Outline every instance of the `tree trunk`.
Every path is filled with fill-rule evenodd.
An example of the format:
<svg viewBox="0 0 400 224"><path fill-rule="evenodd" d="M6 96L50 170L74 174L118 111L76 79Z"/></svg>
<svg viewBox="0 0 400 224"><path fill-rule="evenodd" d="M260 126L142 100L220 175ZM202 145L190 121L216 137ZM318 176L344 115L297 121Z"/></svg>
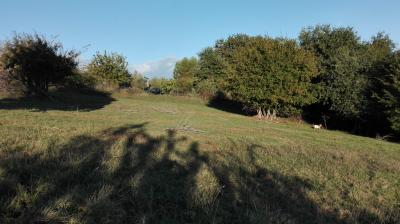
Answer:
<svg viewBox="0 0 400 224"><path fill-rule="evenodd" d="M274 108L271 116L271 120L275 120L276 118L276 111Z"/></svg>
<svg viewBox="0 0 400 224"><path fill-rule="evenodd" d="M258 108L257 111L257 117L258 119L262 119L263 115L262 113L262 109L260 108Z"/></svg>
<svg viewBox="0 0 400 224"><path fill-rule="evenodd" d="M268 119L272 118L271 117L270 109L267 110L266 118Z"/></svg>
<svg viewBox="0 0 400 224"><path fill-rule="evenodd" d="M324 115L322 116L324 123L325 129L328 129L326 120L326 116Z"/></svg>

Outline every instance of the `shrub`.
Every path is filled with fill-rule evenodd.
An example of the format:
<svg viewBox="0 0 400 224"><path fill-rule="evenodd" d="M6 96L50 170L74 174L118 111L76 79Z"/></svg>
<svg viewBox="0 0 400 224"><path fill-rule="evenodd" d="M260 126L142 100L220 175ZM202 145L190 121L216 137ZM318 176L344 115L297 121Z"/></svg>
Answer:
<svg viewBox="0 0 400 224"><path fill-rule="evenodd" d="M177 90L176 84L176 80L172 79L162 79L160 87L161 93L162 94L175 94Z"/></svg>
<svg viewBox="0 0 400 224"><path fill-rule="evenodd" d="M132 74L131 79L130 86L135 89L141 90L143 91L147 86L147 81L148 79L141 74L136 71Z"/></svg>
<svg viewBox="0 0 400 224"><path fill-rule="evenodd" d="M216 92L218 91L216 83L213 79L204 79L196 84L196 90L199 95L204 98L209 99L210 99L215 96Z"/></svg>
<svg viewBox="0 0 400 224"><path fill-rule="evenodd" d="M96 83L99 81L92 76L85 72L80 71L76 71L73 75L66 77L64 85L69 88L78 89L95 89L96 85Z"/></svg>
<svg viewBox="0 0 400 224"><path fill-rule="evenodd" d="M159 89L161 94L175 94L177 91L177 81L174 79L156 78L154 78L150 80L150 88L155 88Z"/></svg>

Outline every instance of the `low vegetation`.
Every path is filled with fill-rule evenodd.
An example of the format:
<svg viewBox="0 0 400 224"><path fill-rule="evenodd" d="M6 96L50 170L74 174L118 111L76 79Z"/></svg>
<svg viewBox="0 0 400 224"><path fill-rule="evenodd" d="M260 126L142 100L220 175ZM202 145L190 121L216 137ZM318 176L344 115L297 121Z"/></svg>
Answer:
<svg viewBox="0 0 400 224"><path fill-rule="evenodd" d="M196 98L164 96L132 96L127 98L57 91L48 93L58 100L75 98L61 102L26 99L22 100L0 99L0 168L0 223L59 223L272 223L398 223L400 219L400 148L398 144L350 135L342 132L312 129L309 125L280 119L271 122L207 107L205 102ZM79 107L72 102L79 102Z"/></svg>

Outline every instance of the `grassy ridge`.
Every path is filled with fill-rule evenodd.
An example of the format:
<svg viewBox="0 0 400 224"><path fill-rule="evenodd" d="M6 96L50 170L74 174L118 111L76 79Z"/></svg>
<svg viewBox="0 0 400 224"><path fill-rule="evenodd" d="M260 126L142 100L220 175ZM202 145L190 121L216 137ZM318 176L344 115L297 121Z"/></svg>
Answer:
<svg viewBox="0 0 400 224"><path fill-rule="evenodd" d="M0 100L0 217L1 223L30 222L104 223L189 223L338 223L342 222L377 223L398 223L400 219L400 145L339 132L312 129L307 125L290 122L270 123L208 107L199 99L164 96L147 96L121 97L78 95L71 94L79 103L65 102L61 103L49 102Z"/></svg>

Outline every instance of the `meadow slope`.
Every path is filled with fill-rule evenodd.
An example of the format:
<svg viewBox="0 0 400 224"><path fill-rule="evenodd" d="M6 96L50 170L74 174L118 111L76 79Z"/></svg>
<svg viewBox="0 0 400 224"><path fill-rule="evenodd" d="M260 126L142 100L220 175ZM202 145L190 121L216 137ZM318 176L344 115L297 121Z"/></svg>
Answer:
<svg viewBox="0 0 400 224"><path fill-rule="evenodd" d="M166 96L139 96L121 97L79 95L71 93L68 97L70 102L0 99L0 223L29 222L108 223L325 223L400 223L400 144L352 135L337 131L315 130L306 124L284 121L273 123L208 107L201 99Z"/></svg>

